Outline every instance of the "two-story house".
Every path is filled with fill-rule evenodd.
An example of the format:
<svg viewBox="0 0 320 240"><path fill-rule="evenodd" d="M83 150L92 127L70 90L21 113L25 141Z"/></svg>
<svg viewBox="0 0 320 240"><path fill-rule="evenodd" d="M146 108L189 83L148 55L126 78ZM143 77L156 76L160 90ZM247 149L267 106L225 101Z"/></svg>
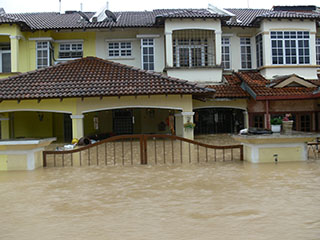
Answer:
<svg viewBox="0 0 320 240"><path fill-rule="evenodd" d="M320 13L315 6L275 7L271 10L257 9L219 9L210 5L208 9L167 9L138 12L112 12L106 9L101 12L93 13L70 11L63 13L28 13L12 14L1 11L0 20L0 65L3 79L0 83L1 138L18 137L41 137L56 136L61 142L86 135L99 134L104 137L109 134L152 133L172 133L193 139L193 131L184 128L185 123L195 121L195 134L220 133L234 133L247 126L268 127L270 117L290 113L294 116L297 130L315 131L320 129L318 81L317 69L320 63L320 33L319 29Z"/></svg>

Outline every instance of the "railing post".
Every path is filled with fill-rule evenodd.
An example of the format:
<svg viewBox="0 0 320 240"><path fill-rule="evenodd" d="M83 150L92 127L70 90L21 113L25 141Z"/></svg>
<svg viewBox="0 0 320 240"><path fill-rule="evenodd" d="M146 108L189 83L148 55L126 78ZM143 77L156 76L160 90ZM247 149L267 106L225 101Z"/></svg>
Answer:
<svg viewBox="0 0 320 240"><path fill-rule="evenodd" d="M244 160L244 156L242 155L244 155L243 150L243 145L241 145L240 148L240 160L243 161Z"/></svg>
<svg viewBox="0 0 320 240"><path fill-rule="evenodd" d="M147 164L148 160L147 159L147 135L144 135L143 139L144 143L144 164Z"/></svg>
<svg viewBox="0 0 320 240"><path fill-rule="evenodd" d="M144 163L144 148L143 144L144 146L143 135L141 135L140 138L140 164L143 165Z"/></svg>
<svg viewBox="0 0 320 240"><path fill-rule="evenodd" d="M46 167L47 165L46 157L46 153L47 152L43 151L43 167Z"/></svg>

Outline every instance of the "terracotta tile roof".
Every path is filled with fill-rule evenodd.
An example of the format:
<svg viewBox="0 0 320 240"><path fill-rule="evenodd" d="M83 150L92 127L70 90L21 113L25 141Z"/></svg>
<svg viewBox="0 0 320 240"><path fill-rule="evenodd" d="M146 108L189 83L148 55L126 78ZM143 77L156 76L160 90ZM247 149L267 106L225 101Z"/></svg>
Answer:
<svg viewBox="0 0 320 240"><path fill-rule="evenodd" d="M215 98L248 98L250 95L240 87L241 82L240 78L236 75L234 74L232 75L224 75L226 82L225 84L215 85L210 85L206 87L211 88L216 90Z"/></svg>
<svg viewBox="0 0 320 240"><path fill-rule="evenodd" d="M260 73L256 72L238 72L237 75L247 84L257 97L265 97L269 96L298 98L303 96L307 96L312 97L313 93L319 88L316 87L311 88L301 87L294 87L272 88L267 86L271 83L271 81L264 78ZM320 80L306 80L318 86L320 86Z"/></svg>
<svg viewBox="0 0 320 240"><path fill-rule="evenodd" d="M94 57L87 57L85 58L71 61L43 69L25 73L12 77L6 79L0 80L0 100L38 99L49 98L86 97L101 96L118 96L141 95L178 94L191 94L195 97L212 97L215 90L203 88L183 80L167 77L157 73L149 72L128 66L101 59Z"/></svg>

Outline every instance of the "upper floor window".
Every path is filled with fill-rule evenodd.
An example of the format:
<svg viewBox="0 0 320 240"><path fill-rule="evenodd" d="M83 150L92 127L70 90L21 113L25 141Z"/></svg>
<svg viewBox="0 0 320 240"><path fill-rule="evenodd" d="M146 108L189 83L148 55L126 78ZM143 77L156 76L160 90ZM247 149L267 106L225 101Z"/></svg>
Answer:
<svg viewBox="0 0 320 240"><path fill-rule="evenodd" d="M320 38L316 38L316 64L319 65L320 65Z"/></svg>
<svg viewBox="0 0 320 240"><path fill-rule="evenodd" d="M108 56L111 57L131 57L132 55L132 47L131 42L122 41L120 42L109 42L108 45L109 50L108 51Z"/></svg>
<svg viewBox="0 0 320 240"><path fill-rule="evenodd" d="M252 68L251 55L251 39L249 38L240 38L240 42L241 58L241 68L244 69L248 69Z"/></svg>
<svg viewBox="0 0 320 240"><path fill-rule="evenodd" d="M213 31L199 30L181 30L173 32L173 63L174 67L194 67L209 66L213 66L214 62L214 38Z"/></svg>
<svg viewBox="0 0 320 240"><path fill-rule="evenodd" d="M81 43L60 43L59 48L59 58L79 58L83 57L83 44Z"/></svg>
<svg viewBox="0 0 320 240"><path fill-rule="evenodd" d="M52 65L52 53L53 49L51 43L48 41L40 41L36 42L36 57L37 69L43 68Z"/></svg>
<svg viewBox="0 0 320 240"><path fill-rule="evenodd" d="M142 60L142 68L145 70L154 70L154 39L152 38L143 38L142 40L141 38L141 42Z"/></svg>
<svg viewBox="0 0 320 240"><path fill-rule="evenodd" d="M271 34L272 58L272 64L310 64L310 39L309 32L305 31L272 31Z"/></svg>
<svg viewBox="0 0 320 240"><path fill-rule="evenodd" d="M0 44L0 72L4 73L9 72L11 72L11 56L10 43L6 43L4 44Z"/></svg>
<svg viewBox="0 0 320 240"><path fill-rule="evenodd" d="M228 37L222 37L222 43L221 41L222 47L222 67L225 69L231 69L231 51L230 38Z"/></svg>
<svg viewBox="0 0 320 240"><path fill-rule="evenodd" d="M262 34L260 34L256 36L256 52L257 68L258 68L262 66L263 66L263 43Z"/></svg>

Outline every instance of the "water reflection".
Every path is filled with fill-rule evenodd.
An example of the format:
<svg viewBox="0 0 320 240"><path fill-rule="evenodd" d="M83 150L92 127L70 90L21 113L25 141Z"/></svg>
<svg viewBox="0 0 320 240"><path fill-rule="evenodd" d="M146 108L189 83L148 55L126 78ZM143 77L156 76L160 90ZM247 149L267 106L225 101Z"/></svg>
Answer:
<svg viewBox="0 0 320 240"><path fill-rule="evenodd" d="M237 162L219 162L210 164L170 166L122 166L41 169L30 172L0 172L0 239L140 239L287 239L320 239L320 161L304 163L253 164Z"/></svg>

